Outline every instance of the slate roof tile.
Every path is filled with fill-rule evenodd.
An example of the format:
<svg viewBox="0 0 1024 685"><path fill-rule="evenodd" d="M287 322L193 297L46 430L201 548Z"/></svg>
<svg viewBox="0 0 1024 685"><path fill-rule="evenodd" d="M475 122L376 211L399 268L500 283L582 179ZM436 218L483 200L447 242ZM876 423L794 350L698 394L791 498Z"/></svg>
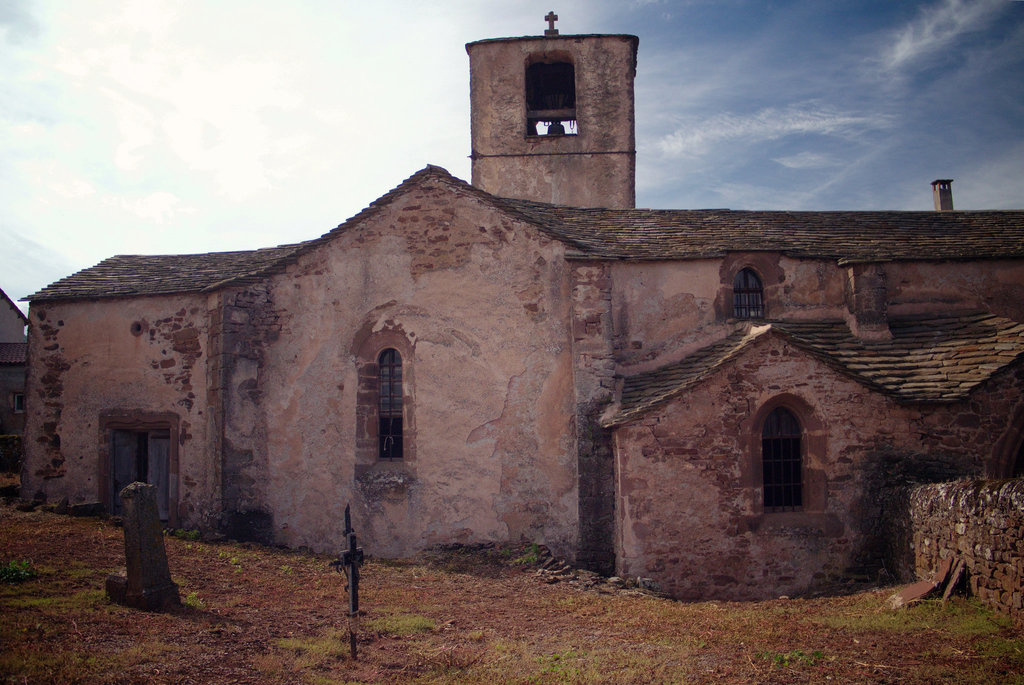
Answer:
<svg viewBox="0 0 1024 685"><path fill-rule="evenodd" d="M777 251L796 257L835 259L841 263L911 259L975 259L1024 257L1024 211L878 212L814 212L695 210L606 209L574 208L493 196L454 177L442 168L428 165L326 235L305 242L249 251L180 255L120 255L65 278L24 299L31 301L147 295L210 291L227 285L246 283L279 271L300 255L354 227L424 180L435 180L535 226L538 230L568 245L570 257L588 259L665 260L716 257L731 251Z"/></svg>
<svg viewBox="0 0 1024 685"><path fill-rule="evenodd" d="M576 258L655 260L716 257L731 251L778 251L794 257L834 259L842 263L921 259L946 259L1024 257L1024 210L927 212L893 211L782 211L605 209L572 208L520 200L503 200L505 204L576 247Z"/></svg>
<svg viewBox="0 0 1024 685"><path fill-rule="evenodd" d="M0 365L25 365L27 356L27 342L19 343L0 343Z"/></svg>
<svg viewBox="0 0 1024 685"><path fill-rule="evenodd" d="M604 422L606 426L614 426L634 419L699 382L758 338L769 333L781 335L794 345L861 383L902 403L961 401L996 372L1024 357L1024 324L985 313L937 318L890 321L891 340L863 341L854 336L844 322L774 322L755 327L744 326L723 339L694 353L681 361L654 371L625 377L619 410Z"/></svg>

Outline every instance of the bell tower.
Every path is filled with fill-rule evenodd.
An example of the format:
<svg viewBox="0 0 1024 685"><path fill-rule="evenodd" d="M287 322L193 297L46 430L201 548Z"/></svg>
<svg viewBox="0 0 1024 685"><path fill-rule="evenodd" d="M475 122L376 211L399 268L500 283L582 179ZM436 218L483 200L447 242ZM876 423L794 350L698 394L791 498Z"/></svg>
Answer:
<svg viewBox="0 0 1024 685"><path fill-rule="evenodd" d="M543 36L481 40L466 45L470 60L471 102L472 184L494 195L581 207L632 208L635 204L635 166L634 85L638 37L630 35L560 35L554 24L558 17L551 11L546 18L549 25Z"/></svg>

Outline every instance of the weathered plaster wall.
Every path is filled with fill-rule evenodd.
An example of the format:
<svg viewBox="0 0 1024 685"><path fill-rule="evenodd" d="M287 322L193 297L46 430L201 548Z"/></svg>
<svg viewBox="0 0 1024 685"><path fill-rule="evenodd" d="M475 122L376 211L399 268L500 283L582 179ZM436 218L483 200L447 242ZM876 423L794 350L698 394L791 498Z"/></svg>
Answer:
<svg viewBox="0 0 1024 685"><path fill-rule="evenodd" d="M736 272L747 267L753 268L763 281L767 319L842 319L847 311L844 286L847 273L833 262L822 260L796 260L774 253L733 253L723 258L667 262L615 262L612 267L616 354L620 363L638 371L676 361L715 338L724 336L732 321L732 285Z"/></svg>
<svg viewBox="0 0 1024 685"><path fill-rule="evenodd" d="M769 252L732 253L722 258L673 262L617 262L612 265L615 354L619 364L637 372L673 362L726 333L732 316L732 281L737 271L750 266L763 278L766 319L797 320L827 320L846 319L855 330L884 329L886 318L925 314L947 314L951 311L984 310L1019 321L1024 320L1024 265L1006 259L971 262L899 262L841 267L831 260L796 259Z"/></svg>
<svg viewBox="0 0 1024 685"><path fill-rule="evenodd" d="M472 184L495 195L583 207L632 208L635 203L635 157L633 84L636 64L636 38L631 36L588 36L482 41L466 45L470 58L472 165ZM575 64L578 135L552 136L527 136L526 131L525 71L528 61L548 58Z"/></svg>
<svg viewBox="0 0 1024 685"><path fill-rule="evenodd" d="M1021 409L1024 374L1019 368L988 381L985 392L960 405L901 406L802 354L779 337L770 334L700 384L641 419L618 428L615 433L619 528L617 542L619 573L656 579L672 595L682 598L752 599L809 592L854 570L877 567L885 553L877 533L883 505L875 496L885 485L909 480L934 481L982 473L999 440ZM760 421L776 403L795 411L805 430L804 509L796 513L763 513L760 497Z"/></svg>
<svg viewBox="0 0 1024 685"><path fill-rule="evenodd" d="M218 488L207 445L206 344L208 327L206 298L196 296L169 296L84 302L35 303L31 308L27 389L26 459L22 473L22 493L29 498L41 493L51 501L66 496L71 503L104 501L107 484L103 461L109 438L100 428L101 417L171 415L177 416L178 472L172 475L172 488L177 487L176 517L180 525L197 526L210 525L219 507Z"/></svg>
<svg viewBox="0 0 1024 685"><path fill-rule="evenodd" d="M432 181L405 194L380 212L310 252L268 283L261 312L274 311L280 332L263 338L246 374L224 383L237 402L225 409L225 425L247 426L251 441L239 430L230 441L247 462L238 470L253 487L246 504L269 514L276 542L331 550L342 542L342 509L350 501L364 548L377 555L405 555L432 543L532 539L572 557L578 532L569 276L560 245L492 211L471 195ZM358 371L363 353L372 363L386 346L403 351L407 457L402 462L381 462L359 446ZM239 381L252 391L239 393Z"/></svg>
<svg viewBox="0 0 1024 685"><path fill-rule="evenodd" d="M885 264L891 315L910 314L958 309L975 309L984 310L1018 321L1024 321L1024 264L1019 260L986 260L970 262L894 262Z"/></svg>
<svg viewBox="0 0 1024 685"><path fill-rule="evenodd" d="M25 321L20 312L14 305L10 303L4 295L0 293L0 342L25 342Z"/></svg>

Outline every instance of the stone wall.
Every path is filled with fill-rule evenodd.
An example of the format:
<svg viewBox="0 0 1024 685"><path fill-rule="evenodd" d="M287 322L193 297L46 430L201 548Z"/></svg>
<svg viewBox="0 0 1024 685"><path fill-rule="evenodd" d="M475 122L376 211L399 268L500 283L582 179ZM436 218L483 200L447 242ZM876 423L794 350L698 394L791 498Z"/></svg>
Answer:
<svg viewBox="0 0 1024 685"><path fill-rule="evenodd" d="M891 565L894 571L904 580L929 577L938 567L941 560L953 555L964 559L970 594L998 610L1023 617L1024 571L1024 479L992 481L970 480L925 485L893 491L886 498L901 505L894 506L889 523L893 542Z"/></svg>
<svg viewBox="0 0 1024 685"><path fill-rule="evenodd" d="M578 563L591 570L611 574L614 569L614 470L610 431L600 427L599 416L612 398L615 366L611 337L611 280L608 266L584 263L573 265L573 349L575 369L576 419L578 438L579 522Z"/></svg>
<svg viewBox="0 0 1024 685"><path fill-rule="evenodd" d="M878 493L901 483L941 482L981 476L992 447L1018 414L1024 374L1021 367L995 376L967 402L937 405L903 405L858 383L801 352L781 337L769 334L670 401L615 429L616 475L617 571L621 575L653 578L669 594L682 599L755 599L820 592L851 575L876 574L886 557L882 548L888 537L879 523L888 512ZM782 405L796 415L804 428L804 500L801 512L765 512L761 504L760 427L768 411Z"/></svg>
<svg viewBox="0 0 1024 685"><path fill-rule="evenodd" d="M223 532L233 539L273 543L272 514L265 509L267 483L266 424L261 405L260 372L266 362L267 350L280 334L280 316L265 285L254 285L224 292L211 316L210 393L212 415L218 426L213 438L219 443L212 453L220 455L220 472L222 507L220 526Z"/></svg>

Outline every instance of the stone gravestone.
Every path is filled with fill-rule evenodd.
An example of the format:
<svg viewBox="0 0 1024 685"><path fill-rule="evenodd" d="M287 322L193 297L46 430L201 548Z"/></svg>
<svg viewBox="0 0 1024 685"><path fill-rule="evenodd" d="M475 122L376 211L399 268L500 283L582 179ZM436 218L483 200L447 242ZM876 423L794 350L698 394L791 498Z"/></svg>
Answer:
<svg viewBox="0 0 1024 685"><path fill-rule="evenodd" d="M112 574L106 579L106 591L111 600L116 603L148 611L161 611L181 606L177 585L171 581L157 505L156 486L134 481L120 492L123 511L122 516L125 540L126 567L124 572Z"/></svg>

